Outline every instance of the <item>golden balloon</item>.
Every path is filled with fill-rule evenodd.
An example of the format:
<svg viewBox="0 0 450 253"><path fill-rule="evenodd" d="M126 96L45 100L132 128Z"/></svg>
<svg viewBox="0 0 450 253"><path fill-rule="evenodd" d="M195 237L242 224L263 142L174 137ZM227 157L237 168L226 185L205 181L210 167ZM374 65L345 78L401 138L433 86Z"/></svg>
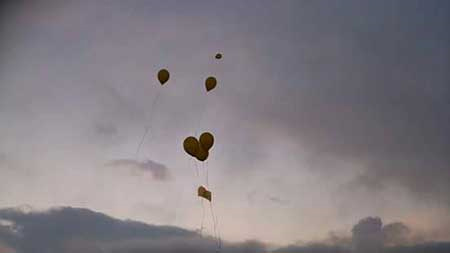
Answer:
<svg viewBox="0 0 450 253"><path fill-rule="evenodd" d="M209 151L214 144L214 136L209 132L205 132L200 135L199 141L202 147L208 151Z"/></svg>
<svg viewBox="0 0 450 253"><path fill-rule="evenodd" d="M200 145L199 146L198 151L195 157L200 161L204 161L208 158L209 154L209 152L204 148Z"/></svg>
<svg viewBox="0 0 450 253"><path fill-rule="evenodd" d="M199 149L200 146L198 141L195 137L191 136L189 136L184 140L183 145L185 152L194 157L198 157L197 156Z"/></svg>
<svg viewBox="0 0 450 253"><path fill-rule="evenodd" d="M169 80L170 76L170 74L168 70L166 69L161 69L158 73L157 77L162 86L163 85Z"/></svg>
<svg viewBox="0 0 450 253"><path fill-rule="evenodd" d="M205 81L205 85L207 92L208 92L215 88L217 84L217 81L215 77L209 76L211 77L208 77Z"/></svg>

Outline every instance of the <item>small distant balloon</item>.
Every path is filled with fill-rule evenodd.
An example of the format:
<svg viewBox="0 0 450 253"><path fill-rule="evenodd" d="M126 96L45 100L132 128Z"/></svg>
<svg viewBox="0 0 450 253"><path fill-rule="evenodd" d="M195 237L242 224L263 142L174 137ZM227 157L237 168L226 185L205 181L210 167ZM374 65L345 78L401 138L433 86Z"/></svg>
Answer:
<svg viewBox="0 0 450 253"><path fill-rule="evenodd" d="M209 76L211 77L208 77L205 81L205 85L207 92L208 92L215 88L217 84L217 81L215 77Z"/></svg>
<svg viewBox="0 0 450 253"><path fill-rule="evenodd" d="M222 58L222 54L221 53L217 53L215 56L215 59L221 59Z"/></svg>
<svg viewBox="0 0 450 253"><path fill-rule="evenodd" d="M166 69L161 69L158 73L157 77L162 86L163 85L169 80L170 74L168 70Z"/></svg>

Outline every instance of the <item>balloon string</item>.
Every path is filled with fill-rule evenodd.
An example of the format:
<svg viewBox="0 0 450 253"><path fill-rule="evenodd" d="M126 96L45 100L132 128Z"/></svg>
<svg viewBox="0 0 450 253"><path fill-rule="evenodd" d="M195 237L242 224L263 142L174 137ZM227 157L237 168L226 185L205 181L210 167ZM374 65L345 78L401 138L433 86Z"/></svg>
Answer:
<svg viewBox="0 0 450 253"><path fill-rule="evenodd" d="M221 242L220 233L218 233L218 229L217 227L218 223L218 219L216 215L215 216L213 206L211 201L210 203L210 208L213 221L214 237L216 241L216 245L217 247L216 251L219 252L221 249Z"/></svg>
<svg viewBox="0 0 450 253"><path fill-rule="evenodd" d="M202 180L199 180L199 169L197 163L196 164L194 159L194 161L195 167L197 180L200 182Z"/></svg>
<svg viewBox="0 0 450 253"><path fill-rule="evenodd" d="M205 210L204 203L203 199L200 199L202 208L202 213L201 224L200 231L200 235L202 235L204 227Z"/></svg>
<svg viewBox="0 0 450 253"><path fill-rule="evenodd" d="M213 233L214 239L217 239L216 230L215 222L215 218L212 206L212 204L210 201L210 210L212 218L213 224Z"/></svg>
<svg viewBox="0 0 450 253"><path fill-rule="evenodd" d="M149 126L146 126L144 133L138 146L135 155L135 159L137 160L141 148L144 142L145 138L150 130L151 129L152 121L156 104L157 101L160 96L161 92L161 89L159 89L156 94L154 99L153 99L150 111L150 116L149 120L150 124Z"/></svg>
<svg viewBox="0 0 450 253"><path fill-rule="evenodd" d="M222 247L221 234L220 232L219 221L218 215L214 216L216 217L216 223L218 238L219 247L218 251L220 251Z"/></svg>
<svg viewBox="0 0 450 253"><path fill-rule="evenodd" d="M206 111L207 111L207 108L209 104L209 97L207 93L206 96L204 104L206 106L202 106L202 107L199 119L198 118L197 124L198 124L196 128L198 130L200 130L200 126L201 126L204 120ZM196 133L195 133L196 135L198 134Z"/></svg>
<svg viewBox="0 0 450 253"><path fill-rule="evenodd" d="M209 171L207 166L203 166L207 168L205 168L206 174L206 184L209 189Z"/></svg>
<svg viewBox="0 0 450 253"><path fill-rule="evenodd" d="M139 159L138 158L139 152L142 145L144 141L145 137L147 134L150 128L151 127L146 127L143 135L141 138L141 140L136 150L135 156L135 160Z"/></svg>

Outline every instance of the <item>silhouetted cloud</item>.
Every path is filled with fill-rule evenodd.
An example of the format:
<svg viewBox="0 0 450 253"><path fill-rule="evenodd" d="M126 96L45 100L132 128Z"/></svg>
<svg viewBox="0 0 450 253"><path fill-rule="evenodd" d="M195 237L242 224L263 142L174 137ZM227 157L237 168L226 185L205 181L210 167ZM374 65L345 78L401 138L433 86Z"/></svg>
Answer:
<svg viewBox="0 0 450 253"><path fill-rule="evenodd" d="M34 211L29 208L14 208L0 209L0 252L19 252L23 253L50 252L72 253L79 252L97 253L106 252L128 253L137 252L177 252L181 253L210 252L217 249L217 240L211 237L201 236L195 232L171 226L156 226L130 220L119 220L97 212L86 209L67 207L63 207L42 211ZM280 253L358 253L367 252L390 253L416 253L420 252L433 253L447 253L450 249L450 242L436 242L414 243L410 245L402 245L405 237L410 234L410 229L405 225L399 222L383 225L381 219L377 217L367 217L359 221L352 229L352 238L330 232L325 240L307 243L303 245L292 245L276 249L271 252ZM264 243L257 241L246 241L239 243L223 242L221 252L242 253L260 253L267 252L267 248Z"/></svg>
<svg viewBox="0 0 450 253"><path fill-rule="evenodd" d="M386 247L376 252L381 253L445 253L450 252L450 242L429 242L431 243L426 243L409 246ZM279 253L355 253L351 249L345 248L338 246L333 246L322 244L313 244L306 246L291 246L283 248L278 249L272 252Z"/></svg>
<svg viewBox="0 0 450 253"><path fill-rule="evenodd" d="M361 253L365 252L369 253L374 252L380 252L383 247L383 243L382 222L380 218L376 217L375 218L371 217L366 218L361 220L353 227L352 232L352 239L353 245L355 252L361 252Z"/></svg>
<svg viewBox="0 0 450 253"><path fill-rule="evenodd" d="M400 222L394 222L396 223L391 223L384 226L383 229L383 237L384 245L388 246L403 245L408 244L409 240L410 240L411 232L410 228L404 224Z"/></svg>
<svg viewBox="0 0 450 253"><path fill-rule="evenodd" d="M386 248L384 249L383 253L443 253L450 252L450 242L432 242L428 243L424 243L411 246L401 246Z"/></svg>
<svg viewBox="0 0 450 253"><path fill-rule="evenodd" d="M114 160L108 163L107 164L107 165L112 167L136 169L144 172L148 172L152 174L153 178L157 180L162 180L162 181L170 179L170 175L169 170L165 165L149 160L147 160L144 162L140 162L135 160L129 159L117 159L119 160Z"/></svg>
<svg viewBox="0 0 450 253"><path fill-rule="evenodd" d="M317 243L318 244L312 244L304 246L296 246L294 245L278 249L272 252L277 253L350 253L349 249L343 248L339 246L335 245L329 245Z"/></svg>
<svg viewBox="0 0 450 253"><path fill-rule="evenodd" d="M192 231L170 226L156 226L134 221L115 219L100 213L85 209L65 207L43 211L24 212L19 209L10 208L0 210L0 219L12 222L12 226L0 226L0 242L22 253L51 252L71 253L76 252L117 252L121 253L142 252L181 252L185 253L196 252L211 252L217 248L217 240L210 237L203 237ZM248 241L240 243L223 243L223 252L250 252L260 253L265 251L265 245L256 241Z"/></svg>
<svg viewBox="0 0 450 253"><path fill-rule="evenodd" d="M334 253L332 252L341 253L347 253L351 251L351 244L352 238L346 235L334 232L329 232L326 238L322 240L303 243L299 243L286 246L275 250L274 252L279 253Z"/></svg>
<svg viewBox="0 0 450 253"><path fill-rule="evenodd" d="M398 222L387 224L383 226L382 221L379 217L366 217L355 224L352 230L352 237L338 236L331 233L327 239L320 241L307 243L303 245L292 245L274 250L277 253L368 253L372 252L383 253L414 253L418 252L435 253L440 253L449 252L450 248L450 242L414 242L410 236L411 230L405 224Z"/></svg>
<svg viewBox="0 0 450 253"><path fill-rule="evenodd" d="M5 253L14 252L12 248L18 245L17 232L16 232L14 227L12 226L2 224L1 219L0 221L0 253Z"/></svg>

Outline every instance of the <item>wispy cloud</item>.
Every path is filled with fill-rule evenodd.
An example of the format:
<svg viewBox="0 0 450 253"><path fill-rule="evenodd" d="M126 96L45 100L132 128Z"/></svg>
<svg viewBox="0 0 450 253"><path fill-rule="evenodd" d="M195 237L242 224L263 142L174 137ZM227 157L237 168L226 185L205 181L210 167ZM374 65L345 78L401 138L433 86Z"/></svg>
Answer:
<svg viewBox="0 0 450 253"><path fill-rule="evenodd" d="M147 160L142 162L130 159L118 159L109 162L105 165L116 168L126 168L134 170L138 170L147 173L151 173L154 179L162 181L169 180L171 177L168 169L165 165L155 162L151 160Z"/></svg>

